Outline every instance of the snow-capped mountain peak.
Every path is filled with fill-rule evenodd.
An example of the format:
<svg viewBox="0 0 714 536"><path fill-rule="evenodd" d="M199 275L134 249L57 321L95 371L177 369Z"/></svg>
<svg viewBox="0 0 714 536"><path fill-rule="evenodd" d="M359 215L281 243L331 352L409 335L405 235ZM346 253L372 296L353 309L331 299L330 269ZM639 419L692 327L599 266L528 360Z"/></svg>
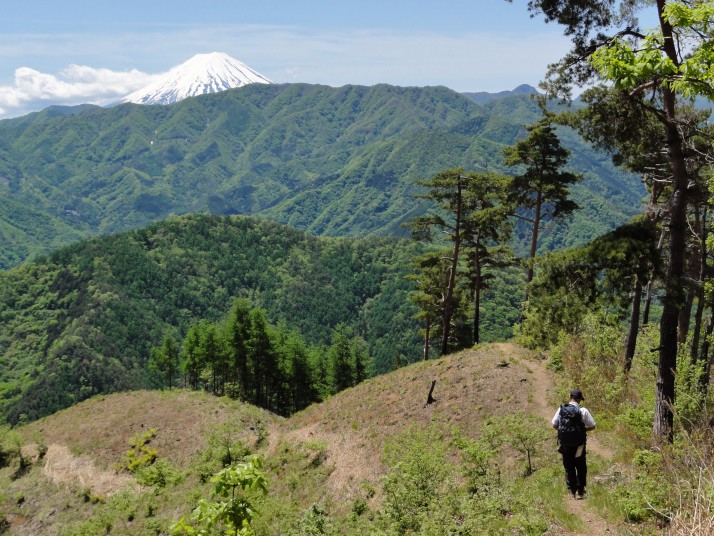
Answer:
<svg viewBox="0 0 714 536"><path fill-rule="evenodd" d="M253 83L261 83L268 84L272 82L243 63L224 53L218 52L204 54L198 54L182 64L173 68L167 73L154 82L141 89L134 92L123 98L121 102L131 102L139 104L170 104L192 96L218 92L239 87Z"/></svg>

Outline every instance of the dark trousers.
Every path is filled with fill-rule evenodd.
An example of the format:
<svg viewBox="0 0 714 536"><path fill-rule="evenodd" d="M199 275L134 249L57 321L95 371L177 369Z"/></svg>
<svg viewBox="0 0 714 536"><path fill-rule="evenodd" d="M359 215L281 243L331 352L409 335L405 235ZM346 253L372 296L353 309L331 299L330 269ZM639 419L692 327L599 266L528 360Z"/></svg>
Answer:
<svg viewBox="0 0 714 536"><path fill-rule="evenodd" d="M582 456L576 457L578 446L560 446L560 450L566 475L566 484L571 493L574 494L577 492L584 493L587 481L587 468L585 447L583 446Z"/></svg>

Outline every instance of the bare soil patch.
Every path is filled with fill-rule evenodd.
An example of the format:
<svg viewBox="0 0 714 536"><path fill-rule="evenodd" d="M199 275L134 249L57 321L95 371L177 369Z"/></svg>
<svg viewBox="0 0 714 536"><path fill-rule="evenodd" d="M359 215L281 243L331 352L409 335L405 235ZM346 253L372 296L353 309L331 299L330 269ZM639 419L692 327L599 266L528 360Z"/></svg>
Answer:
<svg viewBox="0 0 714 536"><path fill-rule="evenodd" d="M93 459L88 456L74 456L66 446L54 444L49 446L45 456L45 464L43 468L43 474L54 484L66 484L89 490L94 496L107 497L121 489L130 488L136 491L138 487L135 480L127 474L119 474L98 468L94 463Z"/></svg>

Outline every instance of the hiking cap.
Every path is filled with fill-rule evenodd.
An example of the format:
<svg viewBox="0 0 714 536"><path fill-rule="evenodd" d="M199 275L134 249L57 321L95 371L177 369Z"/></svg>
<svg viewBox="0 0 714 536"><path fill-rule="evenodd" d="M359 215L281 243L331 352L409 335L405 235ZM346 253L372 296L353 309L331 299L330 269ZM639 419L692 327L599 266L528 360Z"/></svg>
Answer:
<svg viewBox="0 0 714 536"><path fill-rule="evenodd" d="M577 389L573 389L570 393L570 397L572 400L576 400L583 401L585 400L581 390L576 388Z"/></svg>

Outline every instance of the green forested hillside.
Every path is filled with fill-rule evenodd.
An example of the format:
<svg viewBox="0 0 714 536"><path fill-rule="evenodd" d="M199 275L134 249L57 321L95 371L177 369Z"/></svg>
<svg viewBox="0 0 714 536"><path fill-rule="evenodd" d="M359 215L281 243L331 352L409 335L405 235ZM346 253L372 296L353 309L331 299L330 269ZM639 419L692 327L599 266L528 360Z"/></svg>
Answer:
<svg viewBox="0 0 714 536"><path fill-rule="evenodd" d="M538 117L537 106L525 95L510 95L481 105L444 87L416 88L347 86L340 88L300 84L280 85L256 85L186 100L171 106L122 105L109 109L95 107L57 108L0 123L0 200L4 207L24 207L38 216L10 216L6 210L0 221L0 269L14 266L33 254L89 235L137 228L172 214L207 211L217 214L255 214L321 235L404 234L401 224L419 209L414 183L448 167L503 170L501 150L523 133L523 125ZM565 133L565 144L574 152L573 167L587 178L573 193L585 209L566 229L556 231L544 248L584 242L633 214L642 194L638 181L615 170L604 157L588 148L572 133Z"/></svg>
<svg viewBox="0 0 714 536"><path fill-rule="evenodd" d="M328 344L334 327L344 323L366 340L376 373L391 369L397 354L403 363L419 358L420 340L412 306L407 296L411 283L403 277L410 271L411 258L421 246L409 241L386 238L358 239L320 239L274 223L238 217L189 216L172 219L132 233L98 238L61 249L46 257L0 274L0 354L2 358L0 392L3 413L14 423L24 414L33 419L97 393L151 386L147 365L151 347L158 346L164 333L171 331L182 337L198 320L217 321L227 314L235 297L246 297L254 307L264 308L271 322L285 322L311 344Z"/></svg>

